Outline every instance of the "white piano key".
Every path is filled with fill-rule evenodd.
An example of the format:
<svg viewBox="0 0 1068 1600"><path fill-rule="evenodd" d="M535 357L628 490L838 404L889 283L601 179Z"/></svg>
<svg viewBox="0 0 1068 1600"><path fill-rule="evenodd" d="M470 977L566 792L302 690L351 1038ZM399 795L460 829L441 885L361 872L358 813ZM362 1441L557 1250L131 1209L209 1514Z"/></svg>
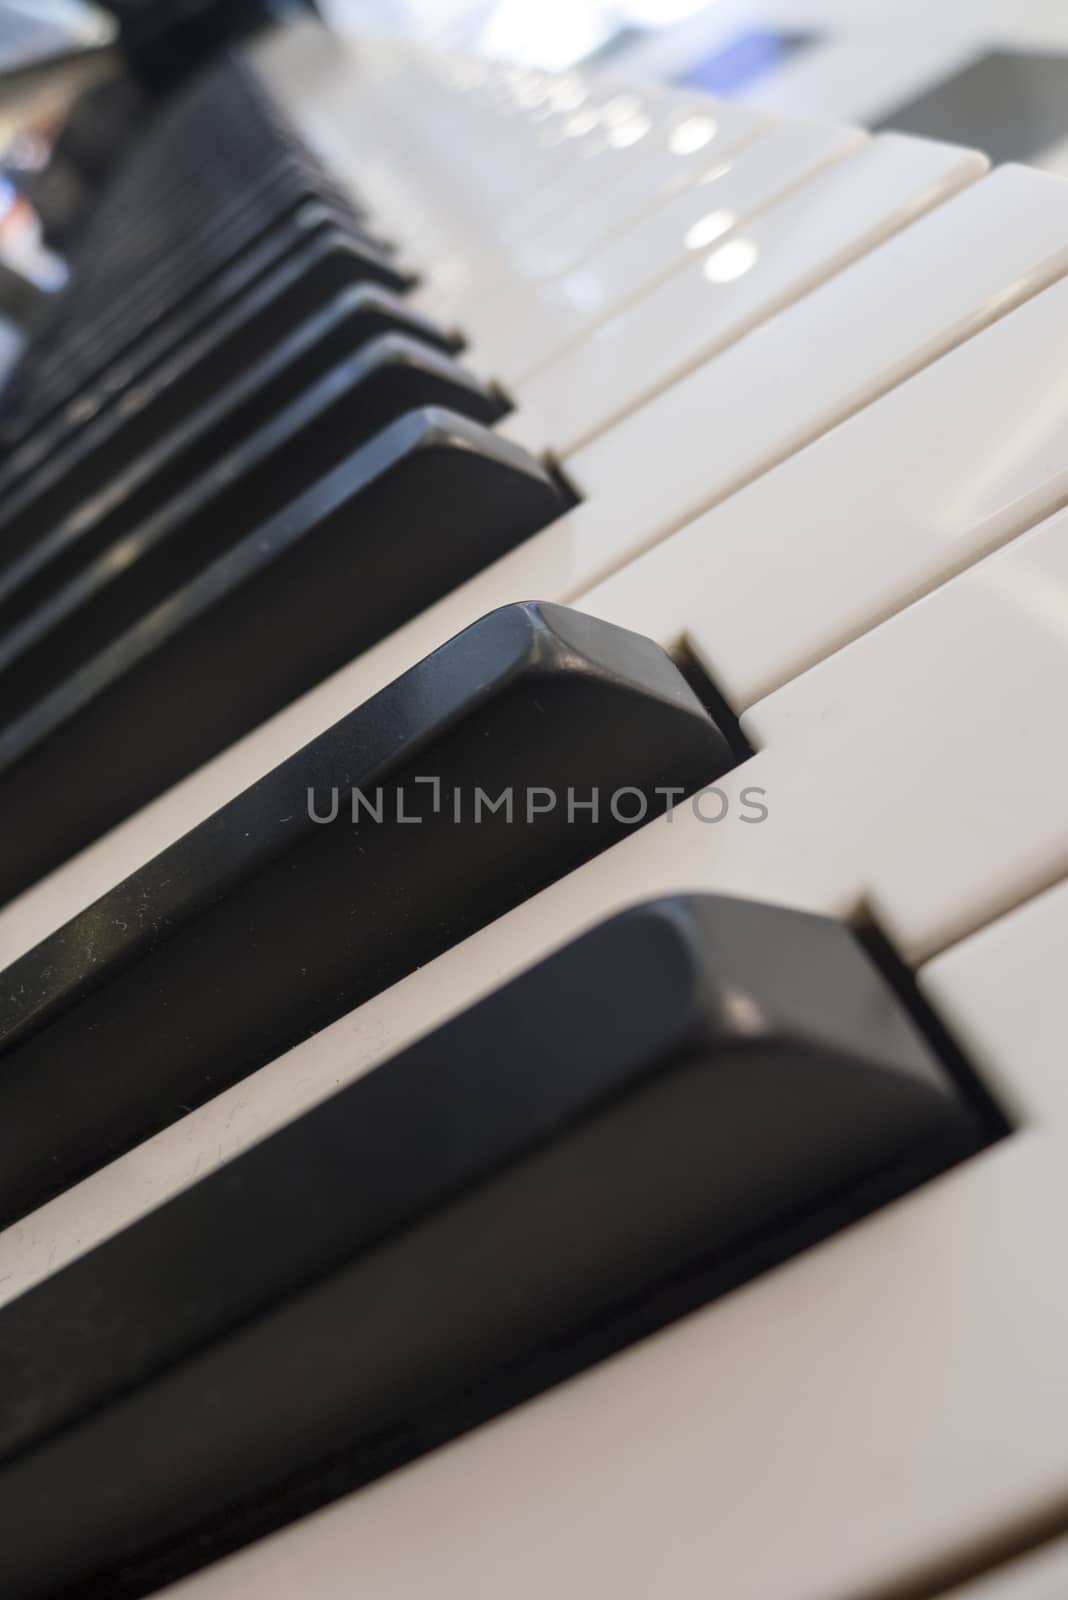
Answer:
<svg viewBox="0 0 1068 1600"><path fill-rule="evenodd" d="M775 126L771 118L726 101L662 92L654 99L646 87L642 92L642 116L649 121L649 127L635 143L612 145L610 128L602 128L594 138L595 154L601 158L596 188L581 180L585 194L581 208L557 207L545 225L534 227L524 218L520 256L531 275L555 272L573 259L575 251L589 250L603 237L643 214L666 188L711 162L731 157L764 130ZM563 152L570 168L579 169L593 157L576 158L570 150ZM628 138L627 123L616 123L617 137ZM474 175L469 171L465 182L474 187Z"/></svg>
<svg viewBox="0 0 1068 1600"><path fill-rule="evenodd" d="M817 176L743 230L713 245L672 278L649 292L518 389L519 412L504 426L510 436L569 454L751 330L873 248L984 171L986 160L976 153L900 135L882 135Z"/></svg>
<svg viewBox="0 0 1068 1600"><path fill-rule="evenodd" d="M1068 773L1057 748L1068 619L1065 517L1056 517L755 706L747 724L761 751L723 788L768 787L767 823L699 824L678 813L305 1044L0 1237L0 1299L7 1298L325 1095L608 908L664 888L721 887L838 910L868 901L914 961L933 953L920 980L1026 1126L1006 1144L618 1359L379 1484L168 1591L177 1600L284 1599L314 1587L315 1600L348 1600L355 1586L388 1600L408 1600L432 1582L441 1597L613 1594L614 1600L729 1595L732 1600L855 1600L859 1594L934 1590L1056 1520L1068 1489L1062 1405L1068 1326L1061 1220L1068 1204L1068 1156L1061 1127L1063 1030L1057 1027L1068 890L1063 883L990 922L1068 869L1068 842L1055 805ZM627 423L610 431L615 460L594 446L568 464L593 497L576 512L255 733L0 916L0 963L21 949L489 604L527 592L567 599L726 492L719 462L730 454L729 382L706 411L664 408L689 379L634 416L655 420L644 444ZM922 253L843 300L830 384L811 381L825 351L805 339L836 324L830 299L780 347L756 334L739 346L790 390L781 411L750 381L736 434L743 482L1065 270L1045 234L1024 266L1000 253L1032 216L1008 189L1000 219L949 242L929 300L922 292ZM1017 393L1033 432L992 462L977 505L957 507L969 562L1059 498L1058 466L1021 358ZM718 677L729 678L713 588L683 561L688 582L605 583L589 602L671 644L685 630ZM958 1600L1050 1600L1064 1588L1062 1551L964 1586ZM953 466L923 459L930 492L952 493ZM403 208L420 202L383 164L380 184ZM749 426L763 400L772 440L762 456ZM704 457L702 475L680 449L679 420ZM959 268L964 301L953 310L944 285ZM854 568L839 604L861 604ZM900 574L875 563L878 583L900 585ZM960 562L933 555L941 579ZM800 396L802 428L785 425ZM992 430L994 410L967 413Z"/></svg>
<svg viewBox="0 0 1068 1600"><path fill-rule="evenodd" d="M522 206L501 220L501 235L515 247L572 207L580 204L603 184L613 182L617 174L633 166L638 158L637 145L645 150L661 123L646 86L641 90L625 89L607 95L599 85L596 103L587 103L561 122L561 143L571 140L570 159L554 183L525 198ZM612 116L612 110L618 106L620 115Z"/></svg>
<svg viewBox="0 0 1068 1600"><path fill-rule="evenodd" d="M476 333L526 314L531 286L561 270L580 254L595 248L642 214L655 209L676 184L745 148L769 123L766 118L710 100L699 117L692 113L688 100L681 118L670 99L663 109L650 109L649 150L615 152L609 144L605 153L617 158L579 205L561 204L548 193L535 197L540 209L551 209L549 221L514 240L494 242L492 231L481 228L467 241L464 274L459 274L457 253L437 262L428 256L427 287L419 291L419 303L427 307L443 287L448 297L433 300L452 316L466 319ZM478 195L482 187L482 165L471 160L457 196L461 202ZM524 197L504 214L528 213L527 201ZM563 162L565 177L573 184L574 158ZM487 281L487 253L491 272Z"/></svg>
<svg viewBox="0 0 1068 1600"><path fill-rule="evenodd" d="M668 390L567 461L569 473L585 503L447 603L450 625L461 626L467 597L485 606L533 587L541 594L573 599L670 533L740 489L1063 274L1068 266L1068 184L1019 168L1004 168L957 196ZM1043 452L1044 416L1056 403L1057 383L1025 404L1027 362L1044 335L1023 338L990 390L960 400L962 418L995 413L1005 385L1011 426L984 459L993 495L999 462L1004 466L1006 495L1015 494L1028 475L1045 473L1056 451L1055 438ZM963 426L949 438L943 424L930 437L931 450L942 440L947 485L955 466L977 483L969 464L970 432ZM1056 507L1060 492L1051 481L1048 499L1035 481L1035 501L1007 514L1022 526ZM865 475L851 469L833 484L848 506L864 491ZM1028 415L1034 415L1034 462L1021 455L1018 479L1010 466L1015 440L1023 452ZM785 650L807 624L802 616L779 640ZM875 589L883 569L874 560L862 579ZM892 540L879 555L896 571L897 542ZM903 421L895 452L916 436ZM782 536L807 509L794 505ZM817 633L826 614L814 609L810 624ZM1011 208L1015 227L1007 230L1003 219ZM926 471L938 470L933 452ZM901 555L911 547L903 534Z"/></svg>
<svg viewBox="0 0 1068 1600"><path fill-rule="evenodd" d="M1065 955L1068 950L1068 882L1062 882L931 961L921 973L922 988L1019 1123L1068 1128L1068 1076L1063 1069L1068 1023L1064 992Z"/></svg>
<svg viewBox="0 0 1068 1600"><path fill-rule="evenodd" d="M644 159L621 171L615 181L588 198L584 206L562 217L532 243L527 255L530 272L540 278L559 274L592 252L600 243L641 220L650 210L715 166L735 159L766 131L774 135L779 125L732 104L709 100L708 107L677 122L654 159Z"/></svg>
<svg viewBox="0 0 1068 1600"><path fill-rule="evenodd" d="M1068 424L1068 281L1061 280L613 575L583 603L612 608L625 605L628 588L639 596L644 615L655 605L658 626L673 626L695 611L698 631L715 655L719 686L738 712L1068 502L1068 468L1063 443Z"/></svg>
<svg viewBox="0 0 1068 1600"><path fill-rule="evenodd" d="M858 129L792 123L779 125L755 140L733 161L706 168L706 181L689 184L664 203L653 207L640 223L612 238L569 273L494 308L480 318L472 309L472 323L504 381L521 383L615 313L683 267L701 251L841 157L860 147L866 138Z"/></svg>
<svg viewBox="0 0 1068 1600"><path fill-rule="evenodd" d="M476 84L469 94L441 93L436 62L400 45L354 50L312 29L303 30L303 55L293 75L288 40L280 68L269 47L259 47L257 64L276 96L329 167L356 192L370 198L416 262L430 280L415 296L424 309L450 314L439 280L454 289L480 270L484 280L504 271L493 250L495 222L513 215L526 198L567 180L575 167L572 145L551 143L552 131L572 114L563 107L535 127L528 113L493 101ZM768 120L763 115L728 107L722 120L724 140L756 130ZM607 86L587 95L584 105L593 110L619 92ZM365 93L352 96L353 60L358 54ZM669 104L665 115L674 115L672 97L650 90L650 104Z"/></svg>
<svg viewBox="0 0 1068 1600"><path fill-rule="evenodd" d="M647 545L739 489L1068 271L1068 182L1019 167L1004 167L920 220L672 387L569 459L566 467L589 501L581 509L581 562L592 583Z"/></svg>

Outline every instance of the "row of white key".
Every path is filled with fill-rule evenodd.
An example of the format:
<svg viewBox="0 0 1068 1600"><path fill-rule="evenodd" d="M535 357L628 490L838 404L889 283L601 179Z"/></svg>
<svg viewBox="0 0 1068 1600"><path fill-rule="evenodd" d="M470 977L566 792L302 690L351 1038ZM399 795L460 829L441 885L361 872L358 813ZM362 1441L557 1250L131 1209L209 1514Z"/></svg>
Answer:
<svg viewBox="0 0 1068 1600"><path fill-rule="evenodd" d="M738 706L759 753L721 786L731 802L748 786L767 790L768 821L705 823L684 809L641 833L0 1236L0 1294L8 1297L298 1112L614 906L666 889L710 887L842 912L873 909L1024 1129L1006 1144L715 1307L471 1437L179 1587L188 1600L304 1592L329 1600L360 1587L399 1600L433 1584L442 1596L726 1594L737 1600L845 1600L970 1563L1051 1518L1068 1487L1068 1457L1057 1407L1068 1318L1057 1216L1067 1197L1059 953L1068 937L1068 831L1061 818L1068 763L1057 734L1068 643L1068 519L1016 536L1066 498L1054 445L1066 398L1049 382L1064 342L1065 285L1048 289L830 434L826 429L1067 270L1065 190L1009 172L974 186L850 270L895 256L834 307L847 273L761 330L768 355L746 405L732 406L728 355L698 370L723 400L702 413L680 383L598 443L616 442L616 476L576 454L567 466L590 497L579 509L187 781L0 916L7 960L477 614L529 592L576 603L674 645L685 636ZM810 345L813 403L792 435L785 427L803 392L791 363L817 328L836 328L835 360ZM664 543L672 530L817 434L826 436ZM755 430L763 403L773 443L754 467L733 411ZM958 405L976 449L935 435ZM923 241L919 232L980 195ZM899 272L901 304L885 299ZM924 298L922 263L937 280Z"/></svg>
<svg viewBox="0 0 1068 1600"><path fill-rule="evenodd" d="M1068 1105L1058 1068L1064 1034L1057 953L1068 947L1068 886L1058 886L927 964L920 976L931 997L1020 1119L1039 1128L937 1187L950 1227L922 1195L733 1301L738 1337L706 1316L370 1492L182 1587L198 1600L232 1594L242 1581L279 1595L312 1571L323 1599L344 1591L355 1558L361 1580L400 1600L431 1572L439 1593L730 1593L733 1597L873 1593L881 1582L960 1561L1056 1504L1066 1485L1065 1449L1047 1406L1060 1392L1068 1306L1045 1272L1058 1244L1047 1186L1057 1174L1056 1149L1030 1157L1039 1138L1053 1143ZM883 875L841 891L840 910L861 893L916 961L1038 885L1068 871L1068 843L1057 805L1068 771L1057 750L1058 686L1068 645L1068 529L1060 518L866 641L749 719L765 750L784 758L793 731L799 782L819 776L815 805L787 801L794 846L753 875L748 861L735 876L782 899L792 874L803 903L836 903L825 882L813 897L808 850L833 842L835 879L850 852L841 825ZM1037 299L585 598L587 608L644 626L670 644L683 630L738 705L745 705L1035 520L1065 498L1056 446L1063 401L1056 388L1068 296L1063 284ZM459 970L489 988L499 928L430 973L430 1010L395 994L388 1015L415 1017L417 1032L464 999L449 987ZM916 1313L903 1358L889 1317L878 1342L847 1335L872 1321L863 1293L833 1292L850 1267L828 1258L863 1243L861 1289L872 1292L871 1263L888 1266L875 1304ZM1053 1569L1045 1556L1006 1587L998 1578L975 1586L975 1600L1052 1600ZM760 1345L748 1348L743 1310L791 1281L811 1316L808 1342L785 1306L756 1308ZM596 913L582 885L550 891L562 915L549 942ZM337 1030L383 1054L394 1044L384 1007ZM792 1333L824 1355L806 1379L807 1417L799 1414ZM1049 1232L1021 1251L1007 1223L1030 1199ZM766 1425L754 1441L746 1397L766 1374L778 1375L781 1404L751 1408ZM700 1322L726 1369L691 1368L675 1339L700 1349ZM642 890L617 854L596 876L629 899ZM824 750L862 769L864 782L842 785ZM796 1283L822 1257L828 1300ZM953 1244L953 1273L931 1273L940 1242ZM907 728L917 696L928 720L926 741ZM902 808L882 839L864 798L883 814ZM734 1528L707 1516L720 1487ZM997 849L1006 839L1018 848L999 884ZM654 878L683 887L658 848ZM1025 1374L1005 1355L1019 1347L1037 1366ZM1060 258L1015 297L1065 271ZM914 1471L913 1441L930 1441L929 1459ZM957 750L978 755L977 771L960 768ZM731 871L710 870L715 887L731 887ZM819 805L833 810L834 823L819 833ZM976 258L987 248L960 219ZM962 912L971 888L989 897ZM795 1422L783 1449L782 1417ZM769 1324L783 1349L767 1349ZM841 1375L834 1349L848 1345Z"/></svg>
<svg viewBox="0 0 1068 1600"><path fill-rule="evenodd" d="M413 1594L423 1573L443 1596L613 1593L627 1600L724 1592L745 1600L846 1600L973 1561L1055 1515L1068 1489L1068 1444L1062 1427L1068 1318L1061 1221L1068 1198L1068 1100L1063 1073L1062 953L1068 943L1068 846L1061 807L1068 762L1056 736L1068 625L1068 546L1060 518L1013 544L763 703L748 722L765 749L721 786L733 798L745 784L767 790L768 822L702 824L685 808L640 833L7 1233L2 1271L16 1288L217 1163L622 902L678 887L712 887L843 911L866 899L920 970L920 982L1021 1126L1009 1141L653 1340L184 1586L198 1600L249 1589L268 1595L293 1592L297 1570L315 1574L317 1600L347 1593L353 1580L395 1600ZM1030 885L1063 877L1001 920L985 886L1005 847L1031 857ZM1061 598L1060 627L1034 628L1034 593ZM989 925L942 955L923 956L981 921ZM929 723L915 726L919 687Z"/></svg>
<svg viewBox="0 0 1068 1600"><path fill-rule="evenodd" d="M755 139L733 160L706 164L687 184L648 209L620 234L612 232L593 251L545 278L545 283L485 300L479 295L437 297L439 307L474 333L480 349L492 352L493 368L503 382L514 389L542 366L552 362L601 324L684 267L689 258L792 191L807 178L865 143L858 129L783 122Z"/></svg>
<svg viewBox="0 0 1068 1600"><path fill-rule="evenodd" d="M338 150L335 114L342 100L353 153L381 144L384 132L400 159L389 173L377 162L369 175L362 160L354 177L372 195L376 210L420 259L427 277L417 299L430 311L438 308L442 291L451 296L470 288L476 307L518 285L562 270L672 193L677 182L696 181L710 166L736 154L770 122L765 116L687 94L648 89L640 95L611 86L586 87L569 77L533 105L520 103L501 77L471 85L473 96L441 91L441 63L389 50L369 53L360 104L352 107L351 63L336 61L324 84L319 78L316 123L322 152L344 166L347 154Z"/></svg>

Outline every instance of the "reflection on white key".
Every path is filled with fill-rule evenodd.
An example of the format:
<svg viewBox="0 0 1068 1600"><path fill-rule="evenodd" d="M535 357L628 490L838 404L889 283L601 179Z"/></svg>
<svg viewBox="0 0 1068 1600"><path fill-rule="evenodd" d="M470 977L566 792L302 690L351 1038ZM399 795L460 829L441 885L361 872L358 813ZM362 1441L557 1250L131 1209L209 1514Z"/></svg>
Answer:
<svg viewBox="0 0 1068 1600"><path fill-rule="evenodd" d="M958 188L977 179L987 164L978 154L901 135L882 135L813 179L747 227L697 255L688 267L648 293L518 389L519 412L505 424L504 431L525 442L535 440L567 455L641 404L872 248Z"/></svg>
<svg viewBox="0 0 1068 1600"><path fill-rule="evenodd" d="M731 159L767 126L767 119L741 108L710 102L700 113L680 116L670 105L659 113L642 148L624 152L624 159L607 147L614 159L608 172L598 170L596 186L576 204L554 205L549 221L522 238L499 240L493 221L468 234L464 248L468 267L466 284L445 285L450 297L433 301L481 336L491 339L486 353L496 358L494 331L525 315L535 284L556 274L668 198L679 182L688 183L716 163ZM473 153L461 185L446 189L445 203L451 208L475 206L484 215L487 202L481 192L481 163ZM441 278L443 267L427 254L427 285L416 292L424 306ZM529 200L524 194L510 206L498 207L501 216L527 215ZM566 151L565 177L575 165L571 152ZM493 134L489 129L482 134L482 143ZM487 255L493 270L486 276ZM471 183L476 171L480 182Z"/></svg>
<svg viewBox="0 0 1068 1600"><path fill-rule="evenodd" d="M774 126L768 118L738 104L703 99L696 107L690 97L663 96L655 105L649 103L648 90L643 90L650 127L640 140L623 150L622 159L612 159L610 170L599 170L597 187L585 193L581 206L559 208L551 219L514 243L525 273L537 277L558 272L609 235L643 215L680 182L688 181L710 163L732 157L766 128ZM520 196L513 213L514 217L525 211L525 200ZM611 143L604 154L612 154Z"/></svg>
<svg viewBox="0 0 1068 1600"><path fill-rule="evenodd" d="M851 128L794 123L777 126L750 144L735 160L708 167L704 181L689 184L620 236L615 236L564 277L508 301L507 309L485 323L473 322L486 344L487 359L506 383L521 382L607 318L687 264L707 247L835 160L864 144L864 134Z"/></svg>
<svg viewBox="0 0 1068 1600"><path fill-rule="evenodd" d="M564 143L571 142L567 174L553 188L525 198L500 224L502 236L518 249L544 231L553 229L576 207L581 207L624 174L648 164L662 174L665 154L671 155L682 130L693 127L693 118L715 117L715 140L706 142L706 147L727 149L765 124L766 117L740 106L684 93L666 93L645 85L640 91L621 87L616 95L600 94L594 106L587 102L563 127Z"/></svg>
<svg viewBox="0 0 1068 1600"><path fill-rule="evenodd" d="M771 123L738 104L709 102L707 106L675 122L665 140L660 140L647 157L635 162L586 200L583 206L557 219L545 232L526 242L523 259L527 272L539 278L556 275L570 268L606 240L639 221L652 210L720 164L736 159L758 135L775 134L782 125Z"/></svg>
<svg viewBox="0 0 1068 1600"><path fill-rule="evenodd" d="M663 118L644 91L621 90L618 94L601 92L563 121L559 133L560 144L569 145L568 159L555 182L524 198L523 203L500 221L500 233L512 248L521 249L523 242L596 192L600 186L634 165L638 144L646 150L663 126ZM619 106L619 116L603 116L606 108Z"/></svg>
<svg viewBox="0 0 1068 1600"><path fill-rule="evenodd" d="M1068 280L1061 280L615 574L578 604L613 610L637 602L646 617L655 606L657 627L670 629L697 604L696 630L716 660L719 687L738 712L1068 502Z"/></svg>
<svg viewBox="0 0 1068 1600"><path fill-rule="evenodd" d="M570 459L567 468L588 498L572 525L581 531L581 550L571 554L592 582L620 565L620 559L698 515L1068 271L1068 182L1019 167L1004 167L925 217L671 388Z"/></svg>

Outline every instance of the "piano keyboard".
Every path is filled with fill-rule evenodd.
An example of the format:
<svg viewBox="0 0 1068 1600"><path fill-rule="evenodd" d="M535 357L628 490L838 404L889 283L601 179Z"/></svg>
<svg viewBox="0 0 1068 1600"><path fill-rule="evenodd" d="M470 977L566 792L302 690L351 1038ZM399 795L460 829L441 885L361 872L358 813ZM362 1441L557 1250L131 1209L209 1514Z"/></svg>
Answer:
<svg viewBox="0 0 1068 1600"><path fill-rule="evenodd" d="M159 112L87 224L66 308L16 371L0 426L0 771L6 824L0 866L0 1544L4 1597L347 1598L729 1595L730 1600L1054 1600L1068 1587L1064 1015L1068 882L1063 684L1068 663L1068 481L1062 448L1068 316L1068 188L1059 178L916 137L791 121L685 92L534 72L296 25L212 66Z"/></svg>

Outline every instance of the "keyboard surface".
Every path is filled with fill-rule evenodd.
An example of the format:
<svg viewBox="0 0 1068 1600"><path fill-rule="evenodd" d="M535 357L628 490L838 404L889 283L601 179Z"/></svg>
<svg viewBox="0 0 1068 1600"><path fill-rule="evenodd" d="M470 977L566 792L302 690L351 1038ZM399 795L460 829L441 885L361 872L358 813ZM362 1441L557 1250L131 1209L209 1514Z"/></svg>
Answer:
<svg viewBox="0 0 1068 1600"><path fill-rule="evenodd" d="M1060 178L927 139L778 117L692 92L524 69L296 24L211 68L167 105L99 203L64 319L20 360L0 423L1 994L0 1361L14 1374L0 1408L0 1532L15 1596L380 1597L729 1595L730 1600L1056 1600L1068 1584L1068 1302L1064 959L1068 946L1068 478L1065 467L1068 188ZM203 195L199 157L229 139Z"/></svg>

